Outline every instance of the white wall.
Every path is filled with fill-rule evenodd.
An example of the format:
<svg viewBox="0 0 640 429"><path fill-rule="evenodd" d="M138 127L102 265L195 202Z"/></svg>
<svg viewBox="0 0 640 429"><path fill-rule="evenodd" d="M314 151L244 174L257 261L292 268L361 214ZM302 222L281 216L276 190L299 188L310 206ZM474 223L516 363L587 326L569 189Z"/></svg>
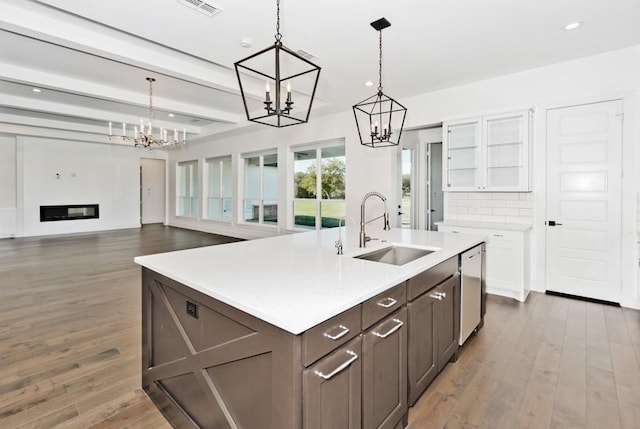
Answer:
<svg viewBox="0 0 640 429"><path fill-rule="evenodd" d="M139 180L140 157L167 156L160 152L151 152L122 145L92 144L40 138L17 137L17 195L18 217L17 236L31 236L140 227L140 201ZM91 219L45 222L39 222L39 207L43 205L66 205L68 204L99 204L100 215L99 219Z"/></svg>
<svg viewBox="0 0 640 429"><path fill-rule="evenodd" d="M0 136L0 238L14 236L16 232L16 141L15 137L9 136Z"/></svg>
<svg viewBox="0 0 640 429"><path fill-rule="evenodd" d="M638 175L635 166L640 164L640 151L636 150L640 133L640 87L640 45L576 60L557 64L407 98L400 100L408 109L405 127L414 128L438 123L444 120L489 112L535 106L533 149L533 193L524 199L526 207L518 207L520 215L531 218L534 224L533 247L534 288L544 290L544 256L545 178L540 172L544 171L545 147L545 113L547 108L620 98L624 101L625 117L624 132L623 225L623 305L640 308L640 295L637 264L638 252L636 240ZM371 149L359 145L352 111L325 117L311 118L310 123L283 129L257 128L257 132L215 139L207 143L194 144L171 154L169 166L171 189L175 188L175 165L177 161L232 154L236 169L239 153L275 147L280 150L280 189L287 189L287 183L293 174L286 162L289 145L344 137L346 142L347 174L347 215L355 218L359 217L360 198L369 190L376 190L386 195L395 195L397 168L397 153L395 148ZM281 212L279 229L271 230L208 222L200 219L179 219L175 218L175 193L170 198L170 224L226 234L249 237L267 236L283 232L287 225ZM280 194L279 205L286 206L286 195ZM388 82L388 91L393 95L393 84ZM493 211L490 215L501 216Z"/></svg>

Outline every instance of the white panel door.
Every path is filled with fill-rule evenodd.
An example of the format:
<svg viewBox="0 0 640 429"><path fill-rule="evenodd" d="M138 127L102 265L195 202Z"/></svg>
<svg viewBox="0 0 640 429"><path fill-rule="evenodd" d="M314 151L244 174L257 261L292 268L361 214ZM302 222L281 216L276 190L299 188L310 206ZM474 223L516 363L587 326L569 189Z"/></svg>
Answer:
<svg viewBox="0 0 640 429"><path fill-rule="evenodd" d="M149 159L143 158L141 161L141 224L162 223L165 221L165 161L160 159Z"/></svg>
<svg viewBox="0 0 640 429"><path fill-rule="evenodd" d="M546 288L551 291L615 302L619 301L621 275L620 271L621 243L621 162L622 134L622 101L618 100L549 110L547 115L547 196L546 257Z"/></svg>

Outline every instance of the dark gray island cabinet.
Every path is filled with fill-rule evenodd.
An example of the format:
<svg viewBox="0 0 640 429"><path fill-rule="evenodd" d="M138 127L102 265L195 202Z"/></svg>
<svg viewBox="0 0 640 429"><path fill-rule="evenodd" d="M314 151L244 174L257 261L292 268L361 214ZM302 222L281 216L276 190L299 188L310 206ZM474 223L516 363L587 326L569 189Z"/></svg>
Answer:
<svg viewBox="0 0 640 429"><path fill-rule="evenodd" d="M457 255L297 335L275 326L147 268L143 268L142 295L143 322L142 341L142 387L175 428L309 429L401 429L407 425L408 403L413 404L448 361L456 356L458 349L460 298L460 280Z"/></svg>

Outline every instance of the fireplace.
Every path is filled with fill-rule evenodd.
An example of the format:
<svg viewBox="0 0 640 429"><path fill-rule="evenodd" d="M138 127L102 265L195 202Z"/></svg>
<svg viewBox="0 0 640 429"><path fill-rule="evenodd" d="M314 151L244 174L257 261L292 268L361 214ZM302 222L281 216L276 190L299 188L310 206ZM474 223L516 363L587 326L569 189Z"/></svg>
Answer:
<svg viewBox="0 0 640 429"><path fill-rule="evenodd" d="M67 205L45 206L40 206L40 222L67 220L90 219L99 218L99 204L83 204L81 205Z"/></svg>

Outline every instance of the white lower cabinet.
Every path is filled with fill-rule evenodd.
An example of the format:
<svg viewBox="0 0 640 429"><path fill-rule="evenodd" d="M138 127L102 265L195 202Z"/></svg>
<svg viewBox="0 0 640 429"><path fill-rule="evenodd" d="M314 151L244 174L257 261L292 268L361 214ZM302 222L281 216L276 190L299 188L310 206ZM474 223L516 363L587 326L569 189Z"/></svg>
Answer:
<svg viewBox="0 0 640 429"><path fill-rule="evenodd" d="M439 225L437 230L443 232L462 233L487 236L485 257L486 263L486 293L513 298L524 302L530 290L530 230L506 230L467 226Z"/></svg>

